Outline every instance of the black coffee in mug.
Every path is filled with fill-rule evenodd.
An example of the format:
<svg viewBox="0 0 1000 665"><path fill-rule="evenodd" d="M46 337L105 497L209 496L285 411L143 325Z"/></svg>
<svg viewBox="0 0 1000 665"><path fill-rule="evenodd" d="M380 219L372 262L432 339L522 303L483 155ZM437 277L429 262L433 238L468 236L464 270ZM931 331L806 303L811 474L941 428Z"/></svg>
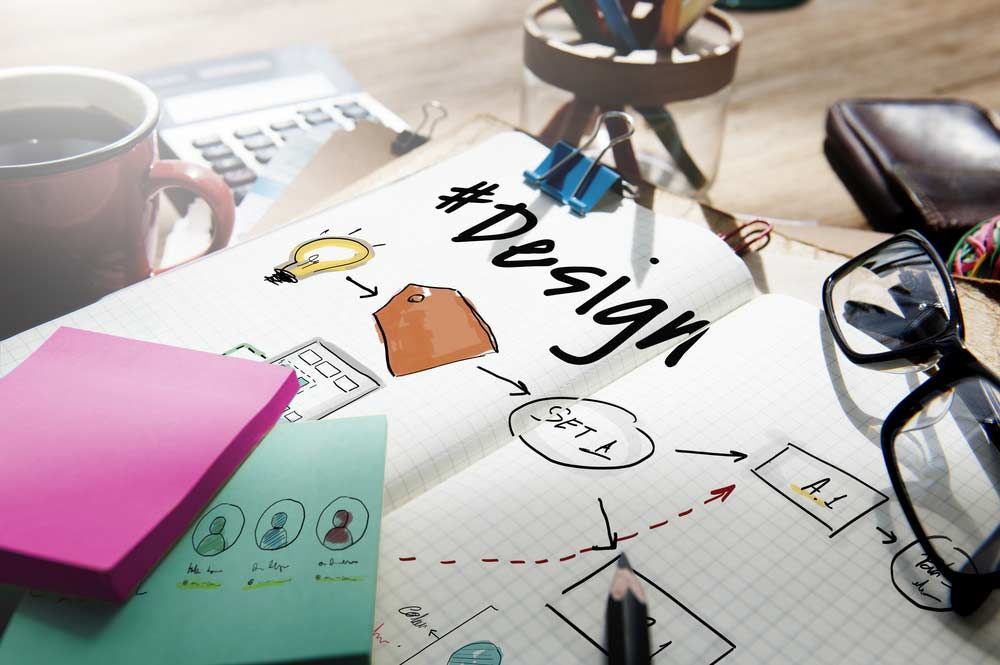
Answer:
<svg viewBox="0 0 1000 665"><path fill-rule="evenodd" d="M91 107L37 107L0 111L0 167L41 163L64 159L84 154L111 144L126 136L130 130L129 125L106 111Z"/></svg>

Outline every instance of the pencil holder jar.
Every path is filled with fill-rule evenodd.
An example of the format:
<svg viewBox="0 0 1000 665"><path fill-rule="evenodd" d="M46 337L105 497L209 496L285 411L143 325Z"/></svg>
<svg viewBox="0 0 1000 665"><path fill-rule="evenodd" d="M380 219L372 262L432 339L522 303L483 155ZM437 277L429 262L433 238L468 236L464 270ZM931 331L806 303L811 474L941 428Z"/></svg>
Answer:
<svg viewBox="0 0 1000 665"><path fill-rule="evenodd" d="M691 198L704 198L718 173L726 113L742 37L742 27L724 12L711 8L672 49L638 49L622 55L613 46L584 39L567 13L555 2L548 0L531 5L524 22L524 66L520 125L550 145L561 139L575 146L590 132L602 111L623 110L631 115L636 130L630 141L614 147L614 166L627 179L642 179L663 189Z"/></svg>

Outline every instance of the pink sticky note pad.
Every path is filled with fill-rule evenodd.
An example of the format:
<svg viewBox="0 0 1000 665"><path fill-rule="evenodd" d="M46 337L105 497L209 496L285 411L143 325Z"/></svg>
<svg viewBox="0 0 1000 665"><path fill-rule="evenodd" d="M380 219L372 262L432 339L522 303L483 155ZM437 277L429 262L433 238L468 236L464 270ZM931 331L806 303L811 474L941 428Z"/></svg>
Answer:
<svg viewBox="0 0 1000 665"><path fill-rule="evenodd" d="M0 381L0 571L0 582L110 600L125 600L270 429L298 389L294 373L285 367L61 327L31 356Z"/></svg>

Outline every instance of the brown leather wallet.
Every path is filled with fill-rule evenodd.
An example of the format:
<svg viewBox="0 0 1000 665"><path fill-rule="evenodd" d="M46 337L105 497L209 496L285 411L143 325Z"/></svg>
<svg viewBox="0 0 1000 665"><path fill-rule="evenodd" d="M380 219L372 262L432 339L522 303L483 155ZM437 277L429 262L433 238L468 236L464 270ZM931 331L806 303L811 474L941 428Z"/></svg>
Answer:
<svg viewBox="0 0 1000 665"><path fill-rule="evenodd" d="M945 256L967 230L982 220L1000 213L1000 128L995 114L974 104L960 100L852 99L837 101L828 111L824 149L828 160L872 226L888 233L910 228L920 229Z"/></svg>

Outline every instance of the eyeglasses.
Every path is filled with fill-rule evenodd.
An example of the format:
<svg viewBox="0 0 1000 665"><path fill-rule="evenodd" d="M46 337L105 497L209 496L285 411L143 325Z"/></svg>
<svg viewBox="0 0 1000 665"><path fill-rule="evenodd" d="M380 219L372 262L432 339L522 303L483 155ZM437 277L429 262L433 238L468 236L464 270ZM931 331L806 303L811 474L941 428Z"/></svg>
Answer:
<svg viewBox="0 0 1000 665"><path fill-rule="evenodd" d="M916 231L906 231L859 255L832 273L823 286L823 299L826 316L838 346L853 363L881 370L909 372L928 370L933 376L916 388L892 410L882 425L881 444L889 476L903 511L936 576L945 590L950 589L951 606L958 614L972 614L1000 584L1000 379L965 349L963 321L953 280L929 242Z"/></svg>

